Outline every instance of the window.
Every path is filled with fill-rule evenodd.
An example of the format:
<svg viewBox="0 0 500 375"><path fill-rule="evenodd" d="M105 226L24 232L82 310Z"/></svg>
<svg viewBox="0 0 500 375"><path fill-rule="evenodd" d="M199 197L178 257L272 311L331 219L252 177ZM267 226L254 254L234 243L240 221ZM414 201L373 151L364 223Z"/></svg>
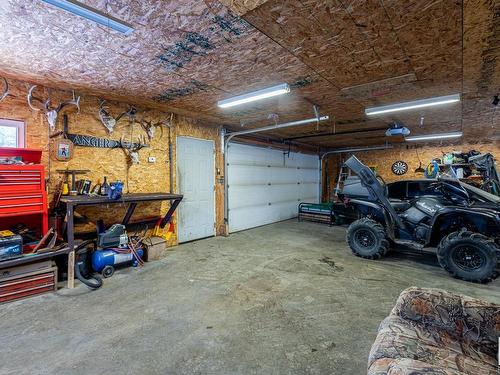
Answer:
<svg viewBox="0 0 500 375"><path fill-rule="evenodd" d="M23 121L10 120L4 119L0 119L0 147L12 147L25 148L25 125Z"/></svg>

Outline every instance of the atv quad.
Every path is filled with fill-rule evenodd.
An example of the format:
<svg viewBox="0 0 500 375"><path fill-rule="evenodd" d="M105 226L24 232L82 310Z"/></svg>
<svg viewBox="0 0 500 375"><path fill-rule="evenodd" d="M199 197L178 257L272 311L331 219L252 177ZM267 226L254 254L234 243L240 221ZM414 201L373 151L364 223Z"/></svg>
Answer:
<svg viewBox="0 0 500 375"><path fill-rule="evenodd" d="M358 256L369 259L377 259L387 254L393 244L404 245L420 252L436 253L440 265L454 277L473 282L486 282L495 278L500 258L500 198L472 186L450 179L440 179L431 183L423 194L411 199L388 199L387 187L384 181L369 168L361 163L355 156L351 156L345 163L358 176L347 180L339 197L349 206L354 206L363 216L351 224L347 232L347 241L353 253Z"/></svg>

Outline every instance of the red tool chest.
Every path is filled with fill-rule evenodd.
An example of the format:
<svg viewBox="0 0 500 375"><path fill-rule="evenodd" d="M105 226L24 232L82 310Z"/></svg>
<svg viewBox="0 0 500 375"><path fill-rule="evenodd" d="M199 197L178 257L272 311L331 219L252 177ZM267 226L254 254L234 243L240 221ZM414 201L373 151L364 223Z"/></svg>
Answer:
<svg viewBox="0 0 500 375"><path fill-rule="evenodd" d="M0 230L7 229L11 226L21 222L39 231L40 237L48 231L48 214L47 195L45 187L45 176L44 167L40 164L41 160L42 151L38 150L14 148L0 148L0 158L9 157L19 157L26 165L4 164L0 164Z"/></svg>
<svg viewBox="0 0 500 375"><path fill-rule="evenodd" d="M57 267L54 266L32 272L25 273L10 277L0 277L0 304L23 298L57 290Z"/></svg>

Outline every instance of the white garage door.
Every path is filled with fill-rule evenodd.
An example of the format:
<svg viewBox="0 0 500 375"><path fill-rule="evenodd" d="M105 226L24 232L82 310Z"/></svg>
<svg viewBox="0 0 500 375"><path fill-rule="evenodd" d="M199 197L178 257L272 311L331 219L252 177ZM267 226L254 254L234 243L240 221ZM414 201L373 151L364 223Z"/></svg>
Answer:
<svg viewBox="0 0 500 375"><path fill-rule="evenodd" d="M214 164L214 142L206 140L184 137L177 137L176 159L177 161L177 180L178 192L184 196L177 211L178 219L178 238L179 242L184 242L215 235L215 198L214 185L215 181Z"/></svg>
<svg viewBox="0 0 500 375"><path fill-rule="evenodd" d="M228 169L229 231L233 232L296 217L298 204L302 202L318 202L319 186L319 160L317 156L296 153L292 153L288 156L281 151L251 146L235 144L229 144L227 157Z"/></svg>

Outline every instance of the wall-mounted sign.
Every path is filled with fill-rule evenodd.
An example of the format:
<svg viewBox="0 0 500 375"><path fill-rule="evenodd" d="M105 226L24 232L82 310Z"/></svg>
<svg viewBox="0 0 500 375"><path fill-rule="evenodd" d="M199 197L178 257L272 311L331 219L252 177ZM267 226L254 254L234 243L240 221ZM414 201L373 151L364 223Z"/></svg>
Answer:
<svg viewBox="0 0 500 375"><path fill-rule="evenodd" d="M87 147L104 148L122 148L120 141L109 139L91 136L87 135L73 134L67 134L68 139L72 141L74 145L79 146ZM130 144L128 141L123 143L126 144L126 147L132 145L132 148L136 148L140 146L144 147L148 147L148 145L142 145L135 143Z"/></svg>
<svg viewBox="0 0 500 375"><path fill-rule="evenodd" d="M67 139L56 139L52 144L52 148L51 152L52 154L55 158L56 159L60 161L67 161L73 158L73 143L71 140Z"/></svg>

